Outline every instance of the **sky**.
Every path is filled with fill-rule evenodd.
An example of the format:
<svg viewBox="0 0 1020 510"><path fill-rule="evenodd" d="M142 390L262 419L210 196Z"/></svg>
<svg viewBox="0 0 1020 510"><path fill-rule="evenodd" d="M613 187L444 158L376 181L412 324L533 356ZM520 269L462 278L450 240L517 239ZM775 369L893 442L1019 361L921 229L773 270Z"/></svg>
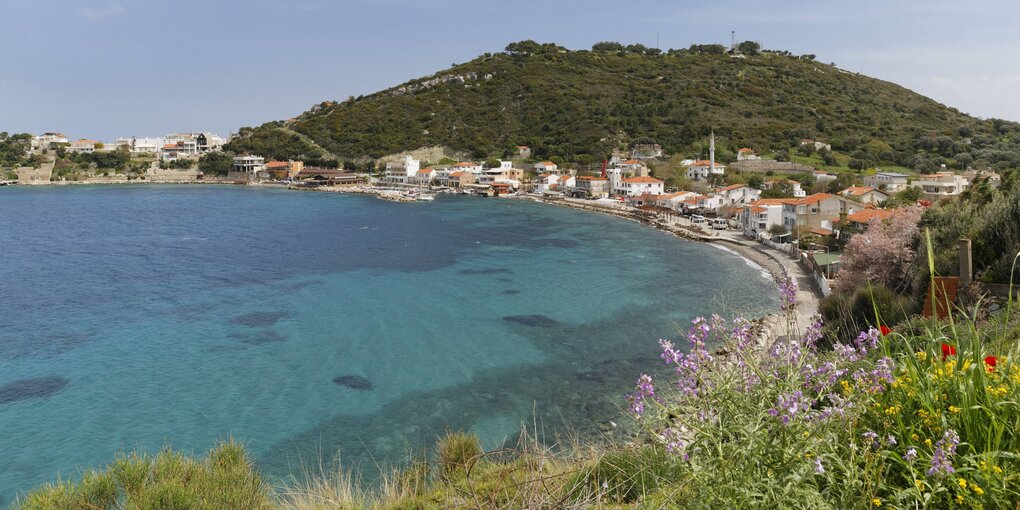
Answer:
<svg viewBox="0 0 1020 510"><path fill-rule="evenodd" d="M975 116L1020 121L1020 3L1015 0L865 0L861 1L721 0L540 1L436 0L294 0L231 2L220 0L0 0L0 131L38 133L58 130L73 138L92 138L109 141L122 136L156 136L174 132L211 131L225 136L241 127L293 117L319 102L367 94L471 60L482 53L500 51L510 42L529 39L585 50L598 41L636 43L668 49L706 43L729 43L731 29L739 40L758 40L765 48L815 54L820 61L896 83Z"/></svg>

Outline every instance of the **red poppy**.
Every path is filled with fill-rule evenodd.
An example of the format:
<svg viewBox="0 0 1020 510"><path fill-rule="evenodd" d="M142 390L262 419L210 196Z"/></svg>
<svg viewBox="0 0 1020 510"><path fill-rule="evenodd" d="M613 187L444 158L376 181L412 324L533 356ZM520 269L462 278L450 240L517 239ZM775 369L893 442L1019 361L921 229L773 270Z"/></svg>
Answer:
<svg viewBox="0 0 1020 510"><path fill-rule="evenodd" d="M989 372L993 371L997 364L997 358L994 356L988 356L984 358L984 363L986 364L986 368Z"/></svg>
<svg viewBox="0 0 1020 510"><path fill-rule="evenodd" d="M941 346L942 358L944 361L946 357L951 356L956 356L956 350L953 346L943 343Z"/></svg>
<svg viewBox="0 0 1020 510"><path fill-rule="evenodd" d="M880 325L880 331L882 335L882 336L886 336L890 334L892 332L891 328L890 328L885 325Z"/></svg>

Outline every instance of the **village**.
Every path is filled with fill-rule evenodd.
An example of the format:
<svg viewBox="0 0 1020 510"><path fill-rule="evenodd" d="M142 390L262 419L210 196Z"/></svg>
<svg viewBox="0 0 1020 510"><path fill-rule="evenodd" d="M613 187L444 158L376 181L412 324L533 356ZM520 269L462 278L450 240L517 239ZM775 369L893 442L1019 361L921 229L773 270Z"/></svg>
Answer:
<svg viewBox="0 0 1020 510"><path fill-rule="evenodd" d="M70 140L61 133L52 132L32 137L31 150L39 155L58 150L68 154L88 154L121 151L148 166L138 175L94 175L83 183L117 183L121 182L239 184L286 187L290 189L372 194L393 201L430 201L437 193L520 198L637 218L689 239L746 241L786 254L811 271L823 295L830 293L832 276L838 271L841 249L854 234L865 231L872 222L891 220L902 206L929 206L936 201L956 196L979 181L996 188L1001 176L989 170L947 171L915 175L881 170L842 176L807 165L765 159L746 146L736 150L736 161L717 162L714 134L710 135L707 159L685 159L679 162L684 186L674 186L654 175L662 170L662 149L656 144L635 144L586 169L549 161L534 161L531 148L519 145L510 157L482 162L444 160L431 164L407 154L384 158L377 172L362 172L308 165L301 161L267 161L261 155L236 155L227 160L229 167L223 174L206 175L198 163L203 156L220 151L230 139L203 132L170 134L162 137L120 138L110 144L86 139ZM62 180L47 174L45 165L17 172L19 179L2 184L59 184ZM830 150L825 141L801 140L809 150Z"/></svg>

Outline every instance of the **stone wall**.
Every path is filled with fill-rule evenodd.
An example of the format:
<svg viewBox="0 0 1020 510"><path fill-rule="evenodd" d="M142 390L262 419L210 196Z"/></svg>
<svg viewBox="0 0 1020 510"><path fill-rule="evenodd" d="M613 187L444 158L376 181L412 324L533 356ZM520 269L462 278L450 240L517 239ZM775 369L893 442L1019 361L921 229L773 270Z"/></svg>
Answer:
<svg viewBox="0 0 1020 510"><path fill-rule="evenodd" d="M745 160L731 163L727 166L729 170L740 172L763 173L770 171L778 173L811 173L815 170L812 166L789 162L782 162L771 160Z"/></svg>

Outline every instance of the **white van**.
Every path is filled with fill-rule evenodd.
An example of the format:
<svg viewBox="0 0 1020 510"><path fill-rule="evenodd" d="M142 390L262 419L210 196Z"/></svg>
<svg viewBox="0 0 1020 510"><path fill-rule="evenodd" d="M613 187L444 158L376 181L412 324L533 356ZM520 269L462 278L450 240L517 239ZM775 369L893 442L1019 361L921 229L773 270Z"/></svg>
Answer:
<svg viewBox="0 0 1020 510"><path fill-rule="evenodd" d="M728 220L721 218L713 219L711 224L713 229L720 230L724 230L728 228Z"/></svg>
<svg viewBox="0 0 1020 510"><path fill-rule="evenodd" d="M691 218L691 222L697 224L701 223L705 223L707 220L704 216L698 215L692 215Z"/></svg>

